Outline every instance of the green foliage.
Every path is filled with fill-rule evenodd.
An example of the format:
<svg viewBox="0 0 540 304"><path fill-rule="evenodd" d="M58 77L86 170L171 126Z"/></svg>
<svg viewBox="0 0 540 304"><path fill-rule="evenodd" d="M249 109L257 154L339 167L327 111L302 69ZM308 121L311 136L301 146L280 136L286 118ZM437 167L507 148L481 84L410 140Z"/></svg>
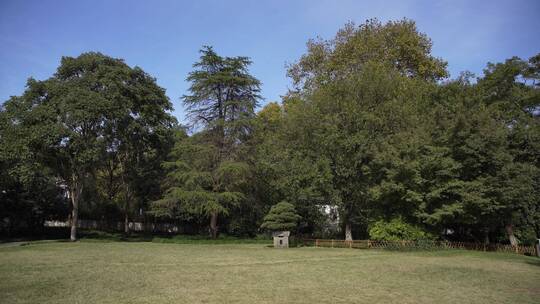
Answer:
<svg viewBox="0 0 540 304"><path fill-rule="evenodd" d="M264 218L261 228L273 231L287 231L296 229L297 224L301 217L297 214L294 205L283 201L278 203L271 208L269 212Z"/></svg>
<svg viewBox="0 0 540 304"><path fill-rule="evenodd" d="M218 167L214 167L218 151L215 146L207 144L203 133L193 137L187 138L177 142L171 153L171 161L164 162L163 166L168 170L167 183L168 187L163 198L154 202L152 206L153 214L159 217L177 218L181 219L193 215L205 218L215 214L227 215L231 207L239 205L244 200L245 196L240 190L247 181L250 173L248 166L244 163L228 161L219 163Z"/></svg>
<svg viewBox="0 0 540 304"><path fill-rule="evenodd" d="M183 95L183 102L188 112L188 116L193 126L203 126L201 132L176 144L171 155L171 161L163 163L164 167L169 170L167 186L163 199L154 202L152 206L153 214L161 217L184 218L191 215L210 219L210 230L213 237L217 237L217 215L228 215L231 208L238 208L246 199L245 190L247 181L251 173L250 166L245 161L245 143L251 135L251 120L255 116L254 111L259 98L260 82L248 73L248 67L251 62L247 57L221 57L210 47L204 47L201 51L200 61L194 64L195 70L190 73L187 79L191 83L190 90L191 95Z"/></svg>
<svg viewBox="0 0 540 304"><path fill-rule="evenodd" d="M76 58L64 57L54 76L42 81L30 79L23 95L10 98L0 108L0 170L0 212L19 222L28 221L37 226L45 219L66 215L64 191L68 191L73 212L109 220L140 216L137 211L151 209L146 220L164 219L201 230L208 222L213 238L219 230L240 235L254 235L260 227L271 230L296 226L299 234L338 233L341 226L347 235L364 238L372 232L384 239L439 237L471 241L529 241L540 234L540 64L540 54L526 60L514 57L500 63L489 63L479 78L466 71L456 79L447 80L446 62L431 53L432 43L409 19L383 23L371 19L360 25L347 24L330 40L310 40L306 54L287 69L295 87L278 102L270 102L255 114L260 99L261 83L249 73L250 58L220 56L210 47L203 47L198 61L188 75L189 90L182 98L190 128L177 127L169 112L173 107L154 79L139 68L99 53L85 53ZM293 201L287 224L280 223L273 202ZM321 209L337 210L332 224ZM375 219L383 219L369 228Z"/></svg>
<svg viewBox="0 0 540 304"><path fill-rule="evenodd" d="M305 136L296 136L300 142L290 146L303 147L298 159L313 159L325 167L323 199L327 204L339 206L340 216L344 226L354 226L359 229L367 224L367 218L374 216L382 209L381 203L387 202L395 209L399 209L399 205L409 205L408 210L398 210L412 213L414 204L419 205L421 194L405 185L380 184L392 177L385 167L376 162L377 158L395 158L397 154L384 156L387 145L397 152L403 148L399 145L410 143L399 139L404 136L408 139L415 133L420 134L413 142L418 148L422 140L429 137L419 128L427 119L420 114L434 85L433 80L443 78L446 74L444 62L430 55L431 44L428 38L416 30L414 23L407 20L382 24L374 19L358 27L350 24L340 31L332 41L309 42L308 53L288 70L299 91L290 94L288 102L295 101L290 108L301 107L301 113L297 114L293 111L288 117ZM396 173L395 177L408 184L414 183L410 176ZM393 198L389 200L382 199L385 191ZM412 165L406 160L400 166ZM394 192L401 186L399 193Z"/></svg>
<svg viewBox="0 0 540 304"><path fill-rule="evenodd" d="M369 233L370 239L377 240L391 241L408 240L419 240L432 239L433 237L428 233L424 231L418 227L412 225L405 222L400 218L395 218L390 221L380 220L374 223L369 229Z"/></svg>
<svg viewBox="0 0 540 304"><path fill-rule="evenodd" d="M121 60L92 52L82 54L76 58L63 57L56 73L45 81L28 80L26 92L21 96L12 98L2 106L2 113L8 117L8 122L2 129L10 134L11 144L19 153L23 152L49 174L69 192L73 212L72 217L76 219L82 197L90 194L82 192L87 186L95 184L95 177L107 171L108 189L102 189L108 200L113 200L120 190L124 192L122 199L126 204L135 198L144 201L152 192L151 181L159 182L159 155L166 151L170 128L175 122L168 112L172 107L162 88L157 86L154 79L139 68L131 68ZM120 179L121 189L113 184L115 179ZM76 236L73 229L72 240Z"/></svg>
<svg viewBox="0 0 540 304"><path fill-rule="evenodd" d="M195 70L190 73L186 80L191 83L189 90L191 94L182 96L183 103L186 108L188 118L193 126L199 125L214 132L214 140L221 148L229 152L239 139L243 140L249 134L251 127L251 119L255 116L254 112L260 98L260 83L256 78L249 74L248 68L252 61L247 57L221 57L209 46L205 46L200 51L200 61L193 65Z"/></svg>
<svg viewBox="0 0 540 304"><path fill-rule="evenodd" d="M327 161L330 176L325 201L340 207L340 216L346 227L354 223L359 228L371 218L401 218L414 225L421 225L432 231L440 231L446 228L473 233L453 237L484 240L501 228L524 225L537 226L527 219L535 218L539 200L530 198L536 194L538 158L529 153L537 130L540 100L537 86L526 83L528 79L535 79L538 70L533 58L528 63L516 57L499 64L488 64L484 77L473 84L466 73L454 81L438 84L432 81L446 77L445 63L431 56L429 39L415 30L414 23L404 20L383 25L376 21L370 21L357 28L350 24L339 32L334 40L308 43L308 53L288 69L297 89L288 96L285 105L302 108L302 114L296 115L293 111L285 117L298 130L293 145L300 152L299 159L315 159ZM412 44L403 45L405 39ZM399 52L408 49L407 54Z"/></svg>
<svg viewBox="0 0 540 304"><path fill-rule="evenodd" d="M307 43L308 53L302 56L299 62L289 67L288 73L297 87L311 90L331 80L334 75L349 76L359 72L369 63L377 63L396 70L401 74L408 77L415 77L430 81L442 79L448 75L446 69L447 63L442 60L431 55L432 42L425 34L418 32L414 21L406 19L395 21L389 21L385 25L376 19L371 19L358 26L353 23L349 23L339 30L334 39L328 41L322 40L311 40Z"/></svg>
<svg viewBox="0 0 540 304"><path fill-rule="evenodd" d="M35 235L43 230L43 222L48 219L64 218L68 212L68 203L56 183L56 179L52 171L40 162L37 155L29 146L26 132L13 122L20 119L18 109L14 109L17 105L12 98L11 102L6 103L0 112L0 172L0 212L2 219L0 226L0 235L11 236L23 233Z"/></svg>

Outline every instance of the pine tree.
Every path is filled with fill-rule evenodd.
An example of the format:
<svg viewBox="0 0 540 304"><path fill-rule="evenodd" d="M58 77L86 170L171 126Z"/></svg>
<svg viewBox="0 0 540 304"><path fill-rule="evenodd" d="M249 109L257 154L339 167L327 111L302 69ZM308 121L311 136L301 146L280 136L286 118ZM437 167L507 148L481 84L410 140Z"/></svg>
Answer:
<svg viewBox="0 0 540 304"><path fill-rule="evenodd" d="M248 57L221 57L210 47L206 46L201 51L200 61L194 64L195 70L188 75L187 80L191 82L190 95L183 96L183 102L192 128L203 128L197 135L177 143L172 155L172 160L164 165L170 169L169 186L163 199L154 203L153 207L156 214L175 215L186 213L209 218L210 235L216 239L218 232L218 216L228 214L230 207L237 205L245 198L242 189L250 174L250 169L241 154L245 141L251 136L251 122L255 115L255 108L260 98L260 82L248 73L248 67L251 62Z"/></svg>
<svg viewBox="0 0 540 304"><path fill-rule="evenodd" d="M271 207L270 211L264 218L263 225L262 223L261 228L273 231L286 231L293 230L296 226L301 217L297 214L294 205L284 201L282 201Z"/></svg>

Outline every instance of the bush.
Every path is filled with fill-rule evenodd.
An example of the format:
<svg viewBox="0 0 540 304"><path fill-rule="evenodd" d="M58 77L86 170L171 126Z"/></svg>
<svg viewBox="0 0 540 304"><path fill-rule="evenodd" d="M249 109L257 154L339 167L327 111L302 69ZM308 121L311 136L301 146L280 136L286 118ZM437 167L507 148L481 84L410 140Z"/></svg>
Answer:
<svg viewBox="0 0 540 304"><path fill-rule="evenodd" d="M286 202L281 202L271 207L271 208L268 214L264 217L264 221L260 228L272 231L283 231L292 230L297 227L297 223L301 218L296 212L294 205Z"/></svg>
<svg viewBox="0 0 540 304"><path fill-rule="evenodd" d="M400 218L395 218L389 222L382 220L376 222L370 227L369 232L370 239L375 240L387 241L410 240L429 240L434 239L432 235L424 231L420 228L416 226L409 224L405 222Z"/></svg>

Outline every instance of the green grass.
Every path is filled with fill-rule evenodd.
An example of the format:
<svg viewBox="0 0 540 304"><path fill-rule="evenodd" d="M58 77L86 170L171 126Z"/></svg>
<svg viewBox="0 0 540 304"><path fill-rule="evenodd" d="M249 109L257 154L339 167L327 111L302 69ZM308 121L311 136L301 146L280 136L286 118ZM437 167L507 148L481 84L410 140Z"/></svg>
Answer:
<svg viewBox="0 0 540 304"><path fill-rule="evenodd" d="M76 243L60 242L44 242L21 246L0 246L0 303L265 303L537 303L540 298L540 259L534 257L465 251L409 252L320 248L307 248L273 249L261 244L173 244L149 242L113 242L85 241Z"/></svg>

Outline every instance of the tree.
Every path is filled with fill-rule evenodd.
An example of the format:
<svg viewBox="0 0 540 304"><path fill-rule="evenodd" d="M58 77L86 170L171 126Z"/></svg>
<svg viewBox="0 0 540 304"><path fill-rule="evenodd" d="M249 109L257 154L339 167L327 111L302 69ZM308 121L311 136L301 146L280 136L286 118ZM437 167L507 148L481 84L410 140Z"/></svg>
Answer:
<svg viewBox="0 0 540 304"><path fill-rule="evenodd" d="M423 203L421 213L426 223L463 232L462 238L483 238L487 243L491 237L500 238L499 230L506 231L509 239L514 246L518 243L513 231L516 226L525 229L524 219L532 219L536 203L534 186L537 181L533 149L535 117L534 110L539 102L534 98L538 94L533 85L527 85L527 64L515 56L504 63L489 64L484 76L474 85L466 74L454 81L440 85L437 89L433 99L430 128L433 144L446 153L437 166L448 164L448 170L438 173L435 177L447 176L448 182L435 192L442 200L435 200L428 204Z"/></svg>
<svg viewBox="0 0 540 304"><path fill-rule="evenodd" d="M25 138L29 140L29 145L37 151L42 159L56 174L65 183L71 203L71 240L75 242L79 203L85 179L97 165L100 154L103 150L103 127L105 115L110 108L109 102L104 96L103 87L98 84L94 78L99 72L101 66L112 61L97 54L86 54L78 59L64 57L55 75L46 81L37 81L30 79L27 84L27 89L21 97L12 98L8 103L15 103L20 110L17 124L25 133Z"/></svg>
<svg viewBox="0 0 540 304"><path fill-rule="evenodd" d="M297 214L293 205L287 202L283 201L273 205L269 212L264 218L261 228L273 231L286 231L293 230L296 226L301 217Z"/></svg>
<svg viewBox="0 0 540 304"><path fill-rule="evenodd" d="M121 60L92 52L82 54L77 58L63 57L60 66L52 77L43 81L29 80L24 94L7 102L6 108L13 109L12 125L21 132L30 149L37 155L39 162L47 166L66 187L71 204L71 240L75 241L81 196L87 180L93 178L106 153L127 149L127 141L131 141L130 147L137 145L144 146L144 141L153 135L162 134L162 127L167 124L168 118L164 111L170 109L171 105L163 94L163 90L156 86L154 80L138 68L132 69ZM118 133L129 134L135 137L125 138ZM133 140L143 140L135 145ZM143 132L150 129L152 134Z"/></svg>
<svg viewBox="0 0 540 304"><path fill-rule="evenodd" d="M36 234L42 232L45 219L52 219L65 218L68 212L67 202L60 188L56 186L57 180L50 170L38 161L35 153L30 149L25 132L18 126L18 118L20 114L17 108L17 103L9 102L0 108L0 139L2 143L0 147L0 169L2 173L0 177L0 213L2 217L2 223L0 227L0 234L10 237L15 234L26 233Z"/></svg>
<svg viewBox="0 0 540 304"><path fill-rule="evenodd" d="M331 203L340 206L340 217L343 222L346 240L352 240L352 224L366 225L371 212L378 203L369 199L369 191L374 185L372 162L382 143L412 130L420 122L418 109L428 97L435 82L447 75L445 62L431 55L431 42L425 35L417 31L414 22L407 20L382 24L376 20L371 20L357 27L349 23L330 41L308 42L308 53L288 70L298 91L289 93L289 98L298 98L310 109L316 123L305 127L310 129L309 147L317 154L327 160L332 177Z"/></svg>
<svg viewBox="0 0 540 304"><path fill-rule="evenodd" d="M432 81L443 79L449 75L446 69L447 63L441 59L431 55L432 41L424 34L419 32L414 21L406 19L395 21L390 21L385 24L376 19L371 19L358 26L351 22L346 24L336 35L333 40L310 40L307 44L307 53L302 56L299 61L289 67L288 74L292 79L297 89L311 91L323 84L356 74L369 62L381 63L400 72L404 76Z"/></svg>
<svg viewBox="0 0 540 304"><path fill-rule="evenodd" d="M255 115L254 111L260 98L260 82L248 73L248 68L251 63L248 57L222 57L216 54L211 47L205 46L201 51L200 61L194 64L195 70L188 75L187 80L192 83L189 89L192 95L184 95L182 99L187 111L187 117L193 127L200 126L212 134L214 142L219 149L221 159L233 156L235 148L249 135L251 128L251 120Z"/></svg>
<svg viewBox="0 0 540 304"><path fill-rule="evenodd" d="M331 189L329 197L331 204L339 205L340 217L343 222L346 240L351 240L353 225L365 226L372 211L377 208L378 201L370 200L369 194L376 181L373 170L374 160L384 143L412 131L418 122L417 109L425 97L427 91L422 82L401 75L395 71L377 63L366 63L363 69L356 74L320 87L305 102L309 104L306 108L313 110L307 112L314 116L309 124L303 126L309 130L308 146L317 156L327 160L329 170L331 174Z"/></svg>
<svg viewBox="0 0 540 304"><path fill-rule="evenodd" d="M184 219L190 216L196 216L210 219L210 235L215 239L218 233L217 220L217 215L227 215L231 207L239 205L245 196L241 191L243 186L248 182L250 172L249 168L244 162L224 161L216 165L215 161L219 153L218 147L207 143L206 133L200 133L190 137L186 137L176 143L170 155L171 161L164 162L163 166L169 171L165 185L166 190L162 199L153 202L152 207L153 212L156 216L174 219Z"/></svg>
<svg viewBox="0 0 540 304"><path fill-rule="evenodd" d="M109 88L116 87L117 89L109 93L109 97L115 100L115 107L109 112L105 127L106 145L106 159L109 178L118 177L118 186L114 192L110 187L108 192L109 198L118 200L124 213L124 232L129 233L129 213L134 207L134 200L139 199L139 208L145 199L156 199L152 196L153 188L157 188L159 184L159 165L169 150L172 139L171 131L176 121L169 112L173 108L166 95L164 90L157 85L154 79L138 67L132 68L124 64L109 69Z"/></svg>
<svg viewBox="0 0 540 304"><path fill-rule="evenodd" d="M285 200L293 203L298 213L302 216L298 229L300 233L310 234L319 232L325 219L321 211L322 207L329 203L332 191L331 177L327 159L311 147L316 144L317 138L312 136L314 128L319 122L306 105L289 99L281 106L275 103L269 103L259 112L255 121L255 128L253 140L250 144L254 146L252 155L255 175L255 192L257 199L263 202L260 211L263 216L274 202Z"/></svg>
<svg viewBox="0 0 540 304"><path fill-rule="evenodd" d="M188 206L187 212L210 217L210 233L213 238L217 237L218 229L218 215L228 213L228 204L237 203L245 196L238 190L249 174L249 166L244 161L243 152L244 144L251 135L252 126L251 122L255 115L254 110L260 98L260 82L248 73L248 67L251 62L248 57L220 57L211 47L205 46L201 51L200 61L194 64L195 70L188 75L187 80L192 83L189 90L192 95L183 95L183 102L192 127L202 127L201 135L185 141L186 147L177 146L173 160L176 164L168 165L179 184L169 188L163 200L157 202L156 208L164 203L178 203Z"/></svg>

